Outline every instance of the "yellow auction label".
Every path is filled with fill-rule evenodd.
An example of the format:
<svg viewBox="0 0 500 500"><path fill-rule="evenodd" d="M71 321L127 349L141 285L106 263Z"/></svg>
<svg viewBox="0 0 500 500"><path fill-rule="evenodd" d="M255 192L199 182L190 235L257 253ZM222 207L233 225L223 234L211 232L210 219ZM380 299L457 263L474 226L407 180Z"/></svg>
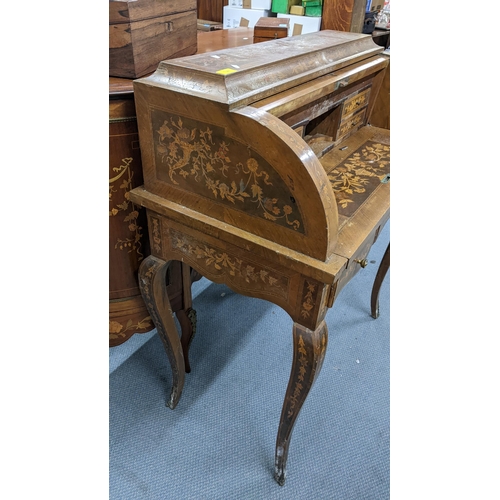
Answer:
<svg viewBox="0 0 500 500"><path fill-rule="evenodd" d="M215 73L219 74L226 75L233 73L238 71L235 69L230 68L226 68L224 69L219 70Z"/></svg>

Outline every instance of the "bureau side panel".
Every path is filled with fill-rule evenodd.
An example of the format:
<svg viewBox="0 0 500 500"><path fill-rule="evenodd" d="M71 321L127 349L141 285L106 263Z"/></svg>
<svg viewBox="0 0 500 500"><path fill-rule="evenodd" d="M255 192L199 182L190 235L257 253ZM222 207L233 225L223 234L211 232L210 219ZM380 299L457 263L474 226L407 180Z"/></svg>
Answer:
<svg viewBox="0 0 500 500"><path fill-rule="evenodd" d="M263 111L246 108L231 112L223 105L161 88L134 82L142 150L145 186L148 191L242 229L323 261L331 255L337 232L337 216L335 199L324 170L307 144L283 122Z"/></svg>

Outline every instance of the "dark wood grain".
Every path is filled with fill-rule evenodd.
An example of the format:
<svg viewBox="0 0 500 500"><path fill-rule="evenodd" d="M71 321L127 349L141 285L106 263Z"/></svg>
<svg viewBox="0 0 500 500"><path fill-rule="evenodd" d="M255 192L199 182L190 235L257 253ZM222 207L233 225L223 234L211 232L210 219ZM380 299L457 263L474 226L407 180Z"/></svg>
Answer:
<svg viewBox="0 0 500 500"><path fill-rule="evenodd" d="M324 0L323 5L321 28L323 30L332 30L347 31L361 33L363 28L366 4L366 0Z"/></svg>
<svg viewBox="0 0 500 500"><path fill-rule="evenodd" d="M222 23L223 19L223 7L228 5L228 0L197 0L197 5L198 19L203 19L220 22Z"/></svg>
<svg viewBox="0 0 500 500"><path fill-rule="evenodd" d="M197 47L197 25L196 4L195 0L189 0L182 2L171 0L160 1L150 0L129 1L117 0L110 0L109 5L109 75L114 77L135 78L145 75L154 71L161 60L188 55L196 53Z"/></svg>
<svg viewBox="0 0 500 500"><path fill-rule="evenodd" d="M380 90L375 101L370 119L370 123L374 126L383 128L390 129L390 65L389 63L383 79Z"/></svg>

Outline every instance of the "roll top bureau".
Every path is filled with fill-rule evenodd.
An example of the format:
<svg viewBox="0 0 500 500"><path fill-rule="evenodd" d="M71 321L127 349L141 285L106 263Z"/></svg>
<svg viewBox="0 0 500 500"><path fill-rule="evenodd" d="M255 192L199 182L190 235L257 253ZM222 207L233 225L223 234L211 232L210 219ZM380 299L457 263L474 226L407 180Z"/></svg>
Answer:
<svg viewBox="0 0 500 500"><path fill-rule="evenodd" d="M267 300L285 309L293 321L294 358L278 431L275 456L275 479L284 485L289 444L294 423L323 362L328 334L324 317L343 287L366 263L366 256L389 216L389 130L369 126L369 117L388 62L370 36L346 32L324 31L163 61L153 75L133 81L142 160L144 184L130 191L130 200L146 208L150 239L151 253L138 270L141 293L166 348L172 368L173 384L168 406L175 408L184 384L185 360L164 288L166 270L171 261L181 261L214 282L225 283L238 293Z"/></svg>

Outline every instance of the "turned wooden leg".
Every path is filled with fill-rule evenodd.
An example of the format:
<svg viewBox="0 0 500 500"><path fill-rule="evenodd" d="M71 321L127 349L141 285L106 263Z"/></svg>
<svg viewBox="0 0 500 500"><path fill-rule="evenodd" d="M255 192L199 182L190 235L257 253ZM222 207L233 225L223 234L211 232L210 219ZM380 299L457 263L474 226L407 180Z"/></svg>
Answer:
<svg viewBox="0 0 500 500"><path fill-rule="evenodd" d="M294 323L293 329L293 341L294 349L292 367L281 415L276 444L275 465L275 479L281 485L285 484L286 474L286 464L291 435L296 420L304 402L321 368L326 350L327 345L328 333L326 324L323 320L315 331Z"/></svg>
<svg viewBox="0 0 500 500"><path fill-rule="evenodd" d="M196 312L192 307L192 299L191 286L192 282L191 277L191 267L182 262L182 271L183 309L176 312L181 328L181 343L183 352L186 374L191 371L189 360L189 348L196 332Z"/></svg>
<svg viewBox="0 0 500 500"><path fill-rule="evenodd" d="M166 272L170 263L149 255L142 263L139 269L139 285L142 296L162 341L172 369L173 381L171 393L167 406L174 409L180 398L184 384L185 370L183 353L166 288Z"/></svg>
<svg viewBox="0 0 500 500"><path fill-rule="evenodd" d="M388 270L390 266L390 245L389 243L382 259L375 278L371 296L371 316L375 319L379 317L379 294L382 283Z"/></svg>

